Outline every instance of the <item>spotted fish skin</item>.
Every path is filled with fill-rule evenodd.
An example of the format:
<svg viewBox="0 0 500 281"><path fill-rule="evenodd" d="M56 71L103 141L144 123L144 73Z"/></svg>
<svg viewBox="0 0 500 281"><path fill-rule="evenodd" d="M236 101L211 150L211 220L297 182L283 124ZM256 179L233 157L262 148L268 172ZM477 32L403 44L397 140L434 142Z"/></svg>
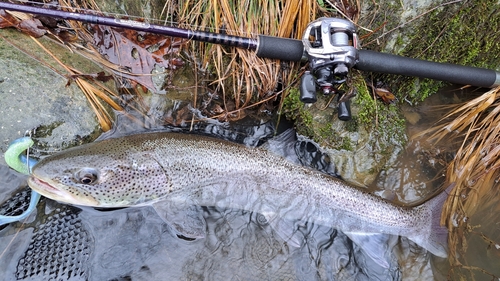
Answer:
<svg viewBox="0 0 500 281"><path fill-rule="evenodd" d="M382 233L405 236L437 255L446 258L447 230L439 225L441 207L448 194L442 194L417 207L407 208L396 205L336 178L294 164L264 149L252 148L222 140L208 137L174 133L148 133L92 143L73 148L43 159L35 166L28 182L30 187L47 197L66 203L98 207L122 207L147 205L160 201L184 201L199 205L244 209L274 217L305 220L337 228L345 232Z"/></svg>

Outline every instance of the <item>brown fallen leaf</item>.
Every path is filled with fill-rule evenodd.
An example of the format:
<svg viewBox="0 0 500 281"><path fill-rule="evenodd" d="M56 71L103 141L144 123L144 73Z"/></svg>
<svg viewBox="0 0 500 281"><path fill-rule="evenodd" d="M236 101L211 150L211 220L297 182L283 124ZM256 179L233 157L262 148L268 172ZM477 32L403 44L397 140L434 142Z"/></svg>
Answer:
<svg viewBox="0 0 500 281"><path fill-rule="evenodd" d="M0 28L15 27L16 27L20 20L16 19L15 17L9 14L4 10L0 10Z"/></svg>
<svg viewBox="0 0 500 281"><path fill-rule="evenodd" d="M377 87L370 83L367 83L367 86L370 87L375 95L384 102L384 104L388 105L395 102L396 98L394 94L387 89L383 87Z"/></svg>
<svg viewBox="0 0 500 281"><path fill-rule="evenodd" d="M93 80L100 81L105 83L113 79L113 76L111 75L106 75L105 72L101 71L101 72L90 74L78 74L70 75L71 80L72 79L77 79L75 78L80 77L85 78L89 80Z"/></svg>
<svg viewBox="0 0 500 281"><path fill-rule="evenodd" d="M43 36L47 32L40 21L37 19L27 16L22 19L18 19L17 17L12 15L4 10L0 10L0 28L4 28L13 27L24 33L37 38Z"/></svg>
<svg viewBox="0 0 500 281"><path fill-rule="evenodd" d="M91 25L91 32L93 32L93 43L96 49L109 61L122 67L126 72L116 73L132 80L133 80L146 87L154 92L158 92L164 89L156 89L153 83L151 74L156 65L169 69L175 69L183 64L182 60L175 56L184 40L177 38L173 38L160 35L120 28L112 28L100 25Z"/></svg>
<svg viewBox="0 0 500 281"><path fill-rule="evenodd" d="M68 30L63 30L56 28L50 30L50 33L59 38L62 42L67 43L73 43L78 42L79 39L77 34Z"/></svg>
<svg viewBox="0 0 500 281"><path fill-rule="evenodd" d="M47 31L45 29L40 21L40 20L33 18L29 19L23 20L15 27L22 32L31 36L38 38L46 34Z"/></svg>

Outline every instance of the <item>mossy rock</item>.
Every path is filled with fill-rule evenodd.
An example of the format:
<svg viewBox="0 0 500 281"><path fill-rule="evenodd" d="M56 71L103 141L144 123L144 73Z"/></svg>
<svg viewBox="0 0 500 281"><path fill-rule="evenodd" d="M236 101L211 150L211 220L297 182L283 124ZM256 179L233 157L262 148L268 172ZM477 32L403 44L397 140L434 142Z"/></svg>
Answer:
<svg viewBox="0 0 500 281"><path fill-rule="evenodd" d="M378 3L367 1L363 3L364 11L361 17L360 26L368 26L371 30L381 26L384 27L369 36L367 31L360 30L361 35L368 35L362 42L364 48L403 56L431 61L479 67L498 70L500 65L497 54L500 47L500 34L496 31L500 25L500 5L498 1L486 0L472 1L465 1L445 3L438 1L417 2L407 1L378 1ZM447 83L427 79L390 75L376 74L372 78L386 83L401 102L418 103L434 93Z"/></svg>
<svg viewBox="0 0 500 281"><path fill-rule="evenodd" d="M353 121L344 122L337 120L335 107L325 106L328 102L329 97L320 97L316 105L305 106L300 104L298 93L293 91L287 96L284 106L285 115L290 119L295 120L298 132L310 137L324 147L328 149L342 176L353 181L368 185L379 171L392 164L407 139L404 119L400 111L401 104L415 105L446 85L444 82L410 77L382 74L362 73L353 70L351 73L353 82L346 86L355 88L359 94L352 100ZM383 0L379 1L363 1L359 26L377 31L370 32L358 27L363 49L367 49L426 60L493 69L498 69L499 64L496 53L500 48L500 35L495 32L500 24L500 2L486 0L443 3L438 1L398 1ZM382 81L397 98L394 104L386 105L374 98L364 81Z"/></svg>
<svg viewBox="0 0 500 281"><path fill-rule="evenodd" d="M323 148L337 168L337 172L346 180L363 185L370 185L375 179L379 171L392 164L406 143L405 122L397 106L393 104L386 105L372 97L360 75L356 73L353 84L358 94L351 100L352 121L340 121L337 116L337 104L332 100L336 97L318 95L318 101L314 104L305 104L299 101L299 94L298 90L292 90L285 99L282 112L287 119L295 121L297 132L311 138Z"/></svg>
<svg viewBox="0 0 500 281"><path fill-rule="evenodd" d="M36 141L37 150L53 151L87 142L96 138L101 132L94 114L85 96L74 82L68 85L68 79L62 75L66 73L52 60L50 55L44 53L30 37L13 29L0 29L0 35L9 41L0 40L0 48L1 52L0 63L0 130L1 145L0 153L5 152L10 142L24 136L26 132L31 132ZM84 73L96 73L102 70L97 65L78 55L70 52L67 48L43 37L38 39L48 49L66 64L78 68ZM10 45L7 41L13 42L34 53L47 64L43 64ZM47 66L49 65L60 72L60 75Z"/></svg>

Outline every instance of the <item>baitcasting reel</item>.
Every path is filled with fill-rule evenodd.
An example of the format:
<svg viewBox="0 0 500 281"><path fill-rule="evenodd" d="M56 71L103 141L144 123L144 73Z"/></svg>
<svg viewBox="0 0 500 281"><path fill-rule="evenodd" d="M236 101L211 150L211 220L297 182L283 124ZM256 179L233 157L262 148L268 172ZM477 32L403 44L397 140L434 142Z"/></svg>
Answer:
<svg viewBox="0 0 500 281"><path fill-rule="evenodd" d="M300 93L300 100L305 103L314 103L317 99L316 94L319 89L324 95L339 94L338 99L344 91L338 90L338 86L346 81L349 69L357 63L358 59L358 40L355 27L352 23L346 20L335 18L321 18L309 24L304 33L302 41L304 45L306 53L310 63L310 71L306 71L301 80ZM350 105L350 100L338 102L338 118L343 121L347 121L351 119Z"/></svg>

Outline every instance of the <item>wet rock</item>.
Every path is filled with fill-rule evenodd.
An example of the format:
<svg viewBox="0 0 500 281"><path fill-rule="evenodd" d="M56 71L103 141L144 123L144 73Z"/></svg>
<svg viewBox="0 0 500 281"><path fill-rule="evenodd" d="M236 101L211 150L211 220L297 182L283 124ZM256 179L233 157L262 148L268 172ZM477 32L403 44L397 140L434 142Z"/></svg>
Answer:
<svg viewBox="0 0 500 281"><path fill-rule="evenodd" d="M362 12L358 24L362 27L367 27L375 32L357 29L363 39L361 43L363 49L369 49L409 57L438 62L472 66L491 69L500 69L496 53L500 47L500 35L490 30L497 30L500 25L500 3L495 0L464 1L406 0L399 1L387 0L380 1L363 1ZM420 102L447 84L439 81L394 75L382 75L376 74L373 79L385 82L390 86L400 101L407 101L413 104Z"/></svg>
<svg viewBox="0 0 500 281"><path fill-rule="evenodd" d="M88 137L98 130L98 125L96 119L83 94L75 85L66 86L67 79L11 45L5 40L0 40L0 48L1 52L0 61L0 92L0 151L3 155L10 142L38 128L37 140L50 150L57 149L70 145L78 139ZM45 60L50 61L41 49L28 37L14 30L0 30L0 34L6 38ZM68 49L50 42L46 39L42 39L44 44L50 44L54 52L60 57L65 57ZM73 55L66 58L75 63L79 58L79 66L90 63Z"/></svg>
<svg viewBox="0 0 500 281"><path fill-rule="evenodd" d="M344 90L354 89L358 92L351 102L353 120L348 122L337 121L336 98L318 96L318 102L311 106L303 106L295 97L299 95L293 92L286 98L284 111L287 117L295 120L299 132L312 138L328 151L332 162L336 165L338 174L347 180L365 185L373 184L378 173L388 169L396 164L397 156L405 146L406 138L406 119L409 124L419 123L420 115L407 110L404 117L400 109L402 104L414 106L436 92L444 84L437 81L400 76L360 72L351 70L351 81ZM500 38L490 32L500 25L497 1L481 0L482 6L472 2L452 1L445 3L429 0L422 1L408 0L398 1L363 1L358 28L362 48L399 55L427 60L496 69L499 65L495 54L499 47ZM373 95L365 85L382 81L396 97L395 103L389 105L374 100Z"/></svg>
<svg viewBox="0 0 500 281"><path fill-rule="evenodd" d="M378 132L363 130L355 134L351 134L351 137L358 139L356 146L352 150L340 149L325 149L332 160L331 161L336 164L337 171L344 179L362 186L368 186L372 184L376 178L378 173L386 167L392 165L403 148L403 143L399 143L393 139L393 143L388 142L381 145L382 140L378 140L376 134ZM381 146L387 146L390 145L390 148L381 149Z"/></svg>
<svg viewBox="0 0 500 281"><path fill-rule="evenodd" d="M318 143L329 157L331 162L335 165L337 174L347 181L364 186L369 186L374 182L379 172L392 165L403 148L406 142L405 122L396 105L385 105L374 100L367 91L358 91L351 104L353 120L347 121L338 120L336 103L330 101L331 97L318 96L318 102L312 105L305 105L298 101L298 93L291 92L284 104L285 110L294 113L286 115L288 118L295 119L297 130L300 134L308 136ZM294 98L298 102L292 102Z"/></svg>

